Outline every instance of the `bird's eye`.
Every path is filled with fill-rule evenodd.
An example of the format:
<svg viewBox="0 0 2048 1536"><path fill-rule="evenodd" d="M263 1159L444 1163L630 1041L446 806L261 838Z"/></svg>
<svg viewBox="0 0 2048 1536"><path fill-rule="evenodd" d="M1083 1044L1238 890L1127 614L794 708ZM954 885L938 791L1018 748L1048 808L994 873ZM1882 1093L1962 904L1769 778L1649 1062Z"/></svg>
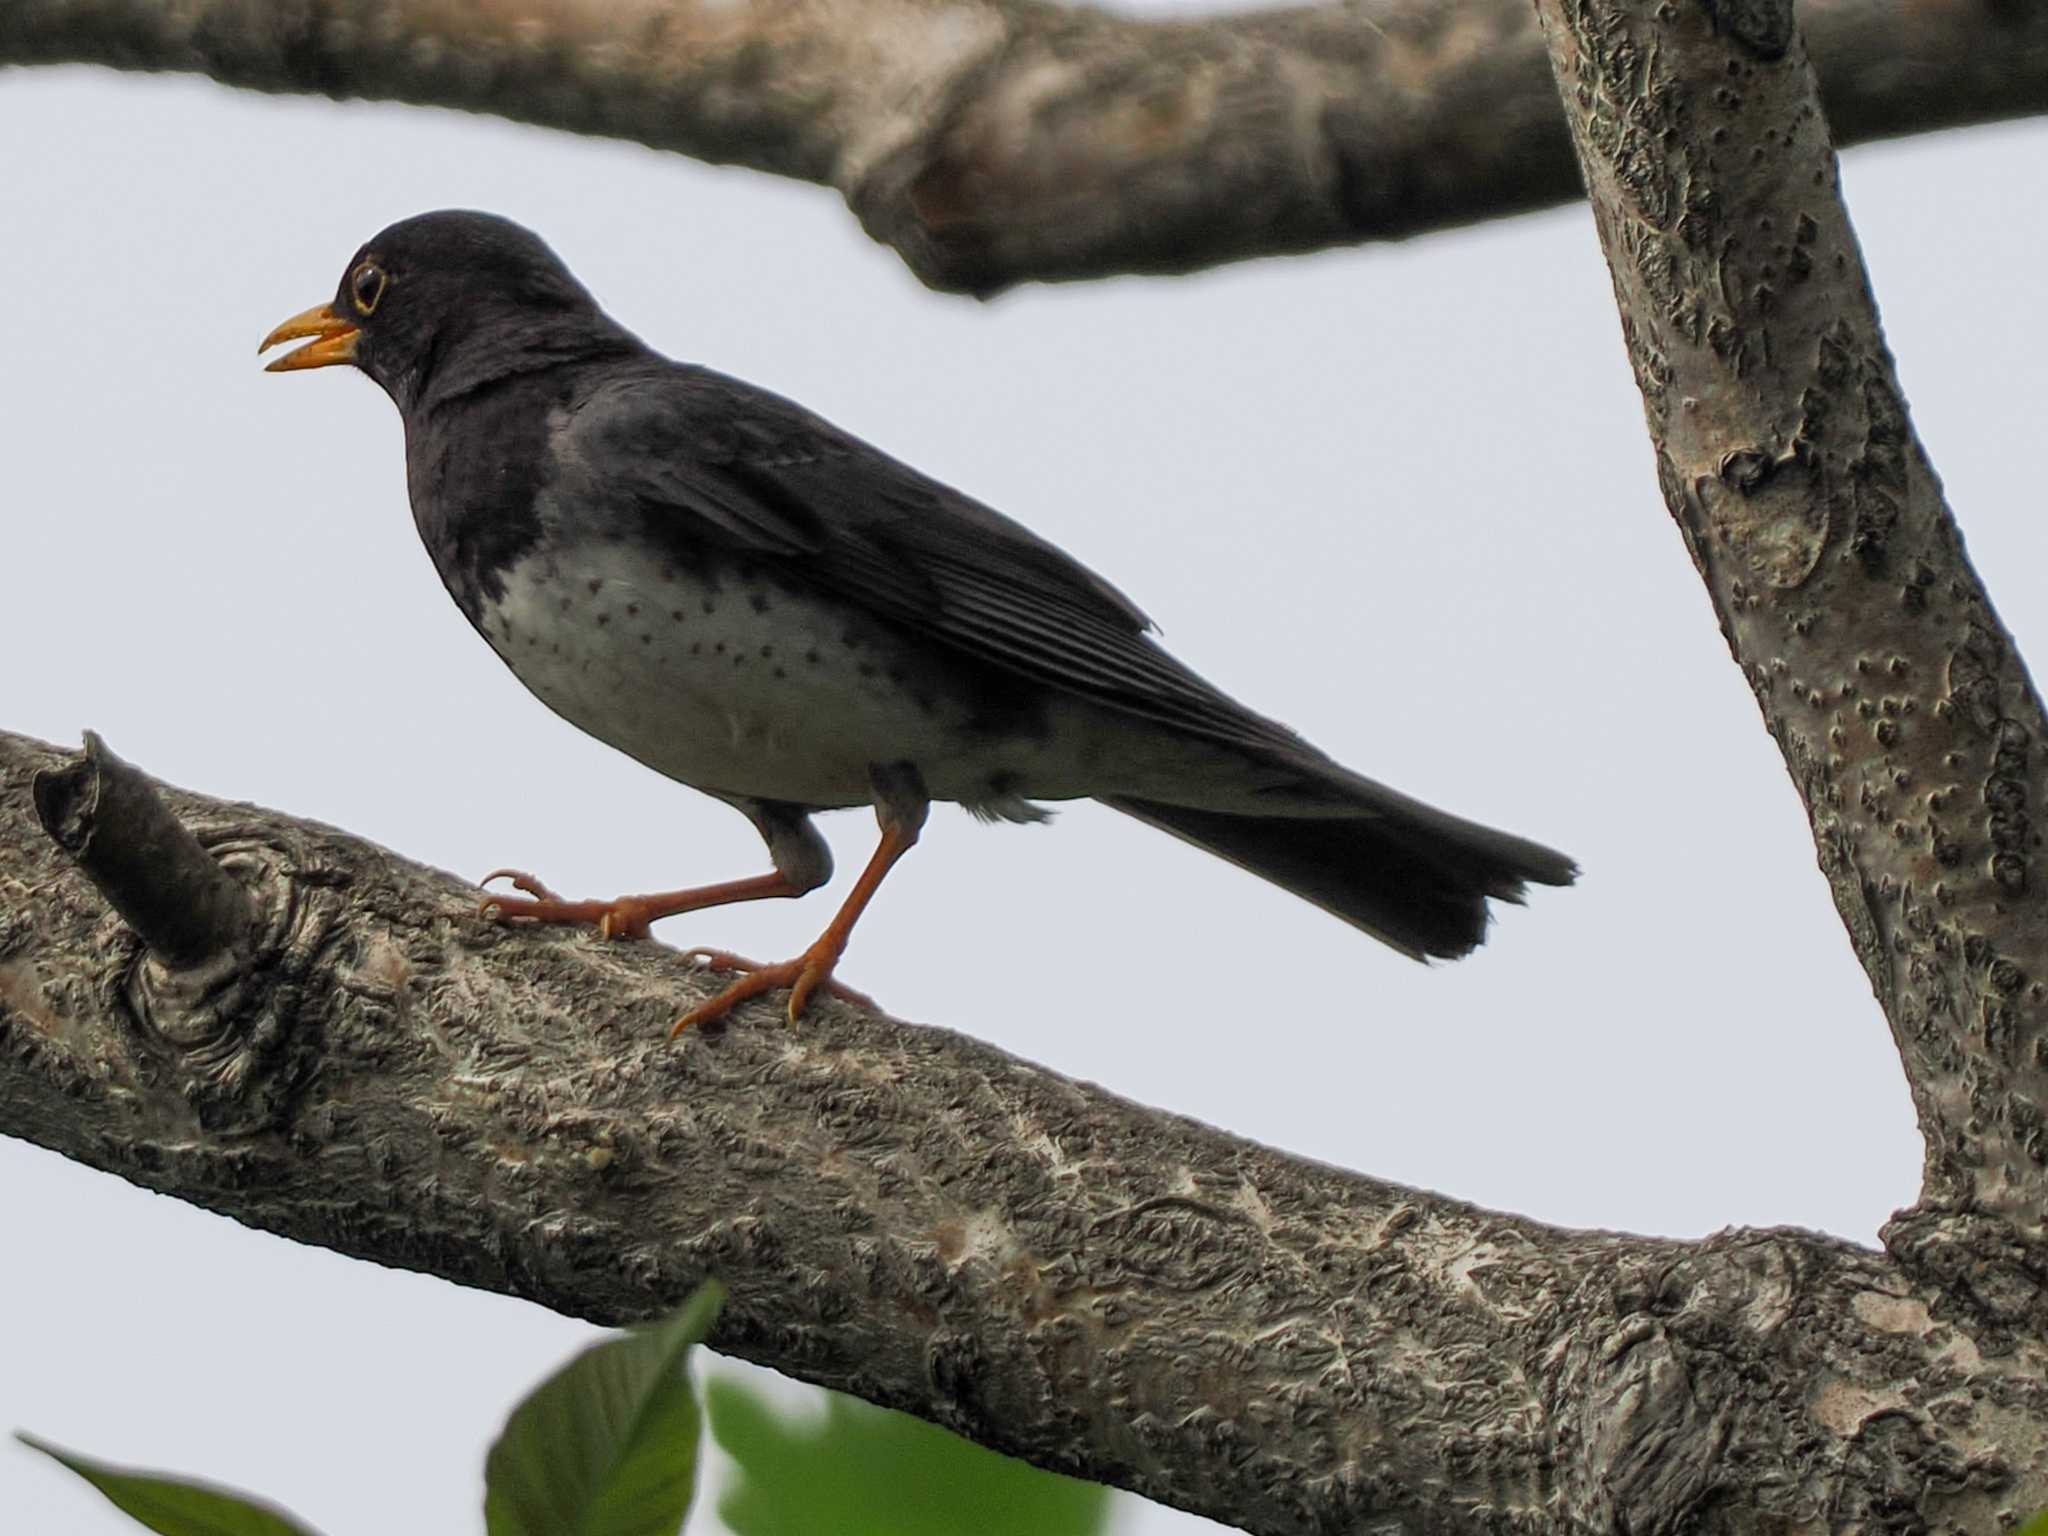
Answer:
<svg viewBox="0 0 2048 1536"><path fill-rule="evenodd" d="M349 282L352 301L358 312L366 316L374 312L387 284L386 273L373 262L364 262L352 272Z"/></svg>

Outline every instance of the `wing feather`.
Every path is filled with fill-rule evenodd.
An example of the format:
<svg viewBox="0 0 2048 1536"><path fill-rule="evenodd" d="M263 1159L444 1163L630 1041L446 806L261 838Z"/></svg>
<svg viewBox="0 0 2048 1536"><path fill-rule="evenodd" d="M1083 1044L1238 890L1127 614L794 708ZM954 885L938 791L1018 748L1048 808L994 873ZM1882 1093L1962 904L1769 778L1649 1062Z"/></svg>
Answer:
<svg viewBox="0 0 2048 1536"><path fill-rule="evenodd" d="M709 370L661 362L606 384L583 402L556 438L556 460L581 493L631 504L652 527L691 547L703 544L782 565L788 578L820 587L984 664L1149 721L1250 748L1319 757L1290 731L1233 702L1149 639L1150 620L1116 588L1021 525L873 448L788 400Z"/></svg>

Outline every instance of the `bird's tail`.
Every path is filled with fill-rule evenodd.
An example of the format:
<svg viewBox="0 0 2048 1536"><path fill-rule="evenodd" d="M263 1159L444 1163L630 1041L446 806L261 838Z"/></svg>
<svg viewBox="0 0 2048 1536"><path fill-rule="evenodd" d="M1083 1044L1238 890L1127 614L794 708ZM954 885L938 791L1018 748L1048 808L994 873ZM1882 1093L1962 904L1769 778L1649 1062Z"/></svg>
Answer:
<svg viewBox="0 0 2048 1536"><path fill-rule="evenodd" d="M1341 769L1343 807L1326 814L1262 814L1193 807L1131 797L1106 798L1105 803L1284 888L1414 958L1458 958L1475 949L1485 937L1488 897L1519 903L1527 883L1566 885L1578 874L1572 860L1542 845L1448 815Z"/></svg>

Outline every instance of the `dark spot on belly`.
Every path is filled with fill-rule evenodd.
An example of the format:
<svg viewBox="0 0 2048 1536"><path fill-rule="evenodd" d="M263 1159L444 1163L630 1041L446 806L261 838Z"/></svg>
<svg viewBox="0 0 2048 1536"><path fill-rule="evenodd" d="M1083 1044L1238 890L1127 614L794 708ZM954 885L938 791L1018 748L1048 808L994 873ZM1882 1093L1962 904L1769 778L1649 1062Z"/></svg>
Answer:
<svg viewBox="0 0 2048 1536"><path fill-rule="evenodd" d="M626 612L629 617L637 617L640 611L640 606L636 603L629 603L626 608Z"/></svg>
<svg viewBox="0 0 2048 1536"><path fill-rule="evenodd" d="M708 597L701 601L702 612L707 615L714 614L716 610L715 603Z"/></svg>
<svg viewBox="0 0 2048 1536"><path fill-rule="evenodd" d="M569 611L572 600L568 597L562 597L559 602L559 610L563 612Z"/></svg>
<svg viewBox="0 0 2048 1536"><path fill-rule="evenodd" d="M748 658L743 653L736 653L732 656L735 667L743 666Z"/></svg>
<svg viewBox="0 0 2048 1536"><path fill-rule="evenodd" d="M933 695L919 690L914 696L915 703L920 712L928 717L936 713L936 703Z"/></svg>
<svg viewBox="0 0 2048 1536"><path fill-rule="evenodd" d="M590 593L594 595L600 590L602 584L601 579L592 578L587 582L587 586Z"/></svg>
<svg viewBox="0 0 2048 1536"><path fill-rule="evenodd" d="M651 644L651 633L643 632L640 639L643 646Z"/></svg>
<svg viewBox="0 0 2048 1536"><path fill-rule="evenodd" d="M690 654L694 656L699 656L702 652L702 641L697 641L691 643L690 650Z"/></svg>
<svg viewBox="0 0 2048 1536"><path fill-rule="evenodd" d="M822 659L821 654L815 647L807 651L806 656L807 663L814 666L820 664Z"/></svg>
<svg viewBox="0 0 2048 1536"><path fill-rule="evenodd" d="M685 613L683 609L678 608L671 610L670 616L672 620L679 623L685 621Z"/></svg>
<svg viewBox="0 0 2048 1536"><path fill-rule="evenodd" d="M872 679L876 674L877 668L871 663L863 662L858 665L858 675L864 679Z"/></svg>
<svg viewBox="0 0 2048 1536"><path fill-rule="evenodd" d="M596 618L596 622L600 628L608 625L612 616L608 613L599 613Z"/></svg>
<svg viewBox="0 0 2048 1536"><path fill-rule="evenodd" d="M858 648L863 642L863 638L855 630L849 629L841 633L841 643L851 649Z"/></svg>
<svg viewBox="0 0 2048 1536"><path fill-rule="evenodd" d="M786 680L788 674L785 668L780 665L776 665L773 669L773 675L776 680Z"/></svg>
<svg viewBox="0 0 2048 1536"><path fill-rule="evenodd" d="M749 601L753 611L757 614L766 614L770 608L770 604L766 595L759 592L750 594Z"/></svg>
<svg viewBox="0 0 2048 1536"><path fill-rule="evenodd" d="M675 569L671 566L665 566L662 572L661 579L665 582L672 583L676 577Z"/></svg>
<svg viewBox="0 0 2048 1536"><path fill-rule="evenodd" d="M892 683L901 684L904 680L904 674L900 668L893 666L887 669L887 677Z"/></svg>
<svg viewBox="0 0 2048 1536"><path fill-rule="evenodd" d="M722 655L727 651L727 644L723 641L717 641L714 646L715 653Z"/></svg>
<svg viewBox="0 0 2048 1536"><path fill-rule="evenodd" d="M772 644L764 644L760 647L759 654L764 659L768 659L772 658L774 649Z"/></svg>

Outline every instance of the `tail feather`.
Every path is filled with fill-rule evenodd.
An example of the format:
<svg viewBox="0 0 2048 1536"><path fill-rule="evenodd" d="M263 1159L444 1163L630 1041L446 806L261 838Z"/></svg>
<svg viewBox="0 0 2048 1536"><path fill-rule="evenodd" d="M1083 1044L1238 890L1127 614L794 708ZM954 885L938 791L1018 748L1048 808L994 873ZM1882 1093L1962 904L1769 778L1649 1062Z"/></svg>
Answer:
<svg viewBox="0 0 2048 1536"><path fill-rule="evenodd" d="M1462 957L1483 942L1488 919L1487 898L1521 902L1526 884L1566 885L1578 874L1572 860L1544 846L1449 815L1360 779L1357 803L1334 815L1249 814L1127 797L1106 798L1105 803L1270 881L1416 959Z"/></svg>

